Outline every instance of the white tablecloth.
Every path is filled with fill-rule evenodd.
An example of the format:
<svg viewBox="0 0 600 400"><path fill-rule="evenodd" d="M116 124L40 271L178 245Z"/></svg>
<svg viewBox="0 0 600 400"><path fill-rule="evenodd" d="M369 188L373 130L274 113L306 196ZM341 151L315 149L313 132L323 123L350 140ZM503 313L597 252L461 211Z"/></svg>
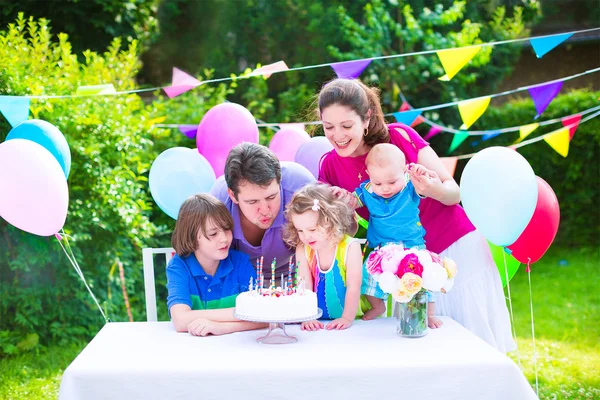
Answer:
<svg viewBox="0 0 600 400"><path fill-rule="evenodd" d="M169 322L108 323L64 372L60 389L60 400L129 399L292 399L376 399L380 400L413 399L487 399L536 399L535 395L525 378L514 362L449 318L443 316L444 326L419 339L400 338L395 332L395 320L356 321L350 329L343 331L302 332L298 325L287 326L287 332L299 337L297 344L265 345L254 340L265 331L251 331L216 337L194 337L186 333L177 333Z"/></svg>

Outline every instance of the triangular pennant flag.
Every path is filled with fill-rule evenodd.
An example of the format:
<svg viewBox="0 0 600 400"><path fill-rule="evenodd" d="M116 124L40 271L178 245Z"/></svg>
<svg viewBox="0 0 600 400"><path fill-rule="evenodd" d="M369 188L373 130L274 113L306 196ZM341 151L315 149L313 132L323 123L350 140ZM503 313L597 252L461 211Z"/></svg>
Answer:
<svg viewBox="0 0 600 400"><path fill-rule="evenodd" d="M539 123L533 123L531 124L525 125L520 127L519 130L519 142L525 138L536 129L539 127Z"/></svg>
<svg viewBox="0 0 600 400"><path fill-rule="evenodd" d="M163 89L169 98L173 98L194 88L202 84L203 83L192 76L182 71L177 68L173 68L172 85L164 88Z"/></svg>
<svg viewBox="0 0 600 400"><path fill-rule="evenodd" d="M447 154L451 153L463 143L469 135L469 133L467 132L462 132L461 130L461 132L454 134L450 147Z"/></svg>
<svg viewBox="0 0 600 400"><path fill-rule="evenodd" d="M393 83L392 94L392 99L394 99L394 100L399 97L400 93L400 89L396 82Z"/></svg>
<svg viewBox="0 0 600 400"><path fill-rule="evenodd" d="M425 135L424 140L427 140L438 134L438 133L443 131L443 129L439 126L435 125L432 125L428 133Z"/></svg>
<svg viewBox="0 0 600 400"><path fill-rule="evenodd" d="M339 78L352 79L359 77L365 68L370 64L371 60L362 60L342 62L330 64L330 65L336 73Z"/></svg>
<svg viewBox="0 0 600 400"><path fill-rule="evenodd" d="M412 109L414 110L393 113L394 118L395 116L396 121L410 126L413 123L417 117L419 117L422 112L420 109Z"/></svg>
<svg viewBox="0 0 600 400"><path fill-rule="evenodd" d="M414 128L415 127L419 125L425 121L423 117L421 116L419 116L409 125Z"/></svg>
<svg viewBox="0 0 600 400"><path fill-rule="evenodd" d="M0 96L0 111L4 116L11 126L14 127L24 121L28 119L29 111L30 99L26 97L16 96Z"/></svg>
<svg viewBox="0 0 600 400"><path fill-rule="evenodd" d="M485 141L495 137L499 135L502 132L496 131L492 131L483 135L482 136L482 141Z"/></svg>
<svg viewBox="0 0 600 400"><path fill-rule="evenodd" d="M186 136L191 139L195 138L197 133L198 125L179 125L178 128L180 132Z"/></svg>
<svg viewBox="0 0 600 400"><path fill-rule="evenodd" d="M278 62L266 65L259 68L253 71L250 75L262 75L266 79L270 77L274 73L289 70L289 68L284 61L278 61Z"/></svg>
<svg viewBox="0 0 600 400"><path fill-rule="evenodd" d="M567 157L569 149L569 143L570 139L569 137L570 133L568 128L561 128L561 129L543 138L557 153L564 157Z"/></svg>
<svg viewBox="0 0 600 400"><path fill-rule="evenodd" d="M286 127L291 128L297 129L303 131L305 131L305 124L301 123L285 123L283 124L279 124L279 127L282 128Z"/></svg>
<svg viewBox="0 0 600 400"><path fill-rule="evenodd" d="M481 46L472 46L470 47L442 50L436 52L447 75L438 78L443 81L448 81L454 77L480 50Z"/></svg>
<svg viewBox="0 0 600 400"><path fill-rule="evenodd" d="M459 112L464 123L459 129L468 129L485 111L489 105L491 97L487 96L485 97L479 98L463 101L458 104Z"/></svg>
<svg viewBox="0 0 600 400"><path fill-rule="evenodd" d="M399 110L401 112L406 111L411 109L410 105L405 101L403 101Z"/></svg>
<svg viewBox="0 0 600 400"><path fill-rule="evenodd" d="M76 93L77 96L85 96L102 95L115 94L116 90L112 84L100 84L102 85L80 86L78 87Z"/></svg>
<svg viewBox="0 0 600 400"><path fill-rule="evenodd" d="M545 85L532 88L528 89L531 96L535 105L537 112L536 119L540 116L551 102L556 96L560 90L563 84L563 80Z"/></svg>
<svg viewBox="0 0 600 400"><path fill-rule="evenodd" d="M563 118L562 121L563 126L568 127L569 127L569 135L570 133L569 140L571 140L572 139L577 129L582 116L579 114ZM568 126L573 125L570 127Z"/></svg>
<svg viewBox="0 0 600 400"><path fill-rule="evenodd" d="M569 38L574 34L572 33L561 34L555 35L539 38L530 39L530 42L536 54L537 58L541 58L547 53Z"/></svg>
<svg viewBox="0 0 600 400"><path fill-rule="evenodd" d="M458 160L458 158L456 157L439 157L442 162L442 163L446 169L450 174L453 178L455 172Z"/></svg>

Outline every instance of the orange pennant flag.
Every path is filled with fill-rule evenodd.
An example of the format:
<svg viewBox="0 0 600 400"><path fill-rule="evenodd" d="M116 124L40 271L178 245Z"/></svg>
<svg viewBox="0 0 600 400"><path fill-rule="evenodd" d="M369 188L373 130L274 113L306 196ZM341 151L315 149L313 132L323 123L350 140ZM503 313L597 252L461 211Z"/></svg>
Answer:
<svg viewBox="0 0 600 400"><path fill-rule="evenodd" d="M544 140L557 152L563 157L567 157L569 149L570 134L569 129L565 127L558 130L545 137L544 136Z"/></svg>
<svg viewBox="0 0 600 400"><path fill-rule="evenodd" d="M442 163L446 169L450 174L453 178L455 172L458 160L458 158L456 157L439 157L442 162Z"/></svg>

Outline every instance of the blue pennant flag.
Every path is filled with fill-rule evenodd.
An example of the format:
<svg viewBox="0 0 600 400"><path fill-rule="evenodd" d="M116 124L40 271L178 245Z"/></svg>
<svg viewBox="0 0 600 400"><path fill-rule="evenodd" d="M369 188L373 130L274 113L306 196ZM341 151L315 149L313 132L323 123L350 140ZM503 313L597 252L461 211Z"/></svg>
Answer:
<svg viewBox="0 0 600 400"><path fill-rule="evenodd" d="M0 96L0 111L4 116L9 123L13 127L28 119L29 111L30 99L26 97L16 96Z"/></svg>
<svg viewBox="0 0 600 400"><path fill-rule="evenodd" d="M482 141L485 141L494 137L498 136L501 132L496 131L492 131L492 132L485 134L482 137Z"/></svg>
<svg viewBox="0 0 600 400"><path fill-rule="evenodd" d="M414 109L412 110L400 112L394 112L393 115L395 117L396 121L404 124L410 126L422 113L423 112L419 109Z"/></svg>
<svg viewBox="0 0 600 400"><path fill-rule="evenodd" d="M530 39L530 42L538 58L541 58L547 53L559 45L573 35L573 33L566 33L564 34L554 35L540 38Z"/></svg>

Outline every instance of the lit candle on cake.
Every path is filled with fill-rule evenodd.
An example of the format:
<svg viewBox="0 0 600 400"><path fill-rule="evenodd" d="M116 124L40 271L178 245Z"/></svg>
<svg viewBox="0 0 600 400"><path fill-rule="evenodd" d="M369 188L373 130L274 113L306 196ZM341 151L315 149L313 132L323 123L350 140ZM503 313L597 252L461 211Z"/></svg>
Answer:
<svg viewBox="0 0 600 400"><path fill-rule="evenodd" d="M250 277L249 286L249 291L252 291L253 289L253 279L254 278Z"/></svg>

